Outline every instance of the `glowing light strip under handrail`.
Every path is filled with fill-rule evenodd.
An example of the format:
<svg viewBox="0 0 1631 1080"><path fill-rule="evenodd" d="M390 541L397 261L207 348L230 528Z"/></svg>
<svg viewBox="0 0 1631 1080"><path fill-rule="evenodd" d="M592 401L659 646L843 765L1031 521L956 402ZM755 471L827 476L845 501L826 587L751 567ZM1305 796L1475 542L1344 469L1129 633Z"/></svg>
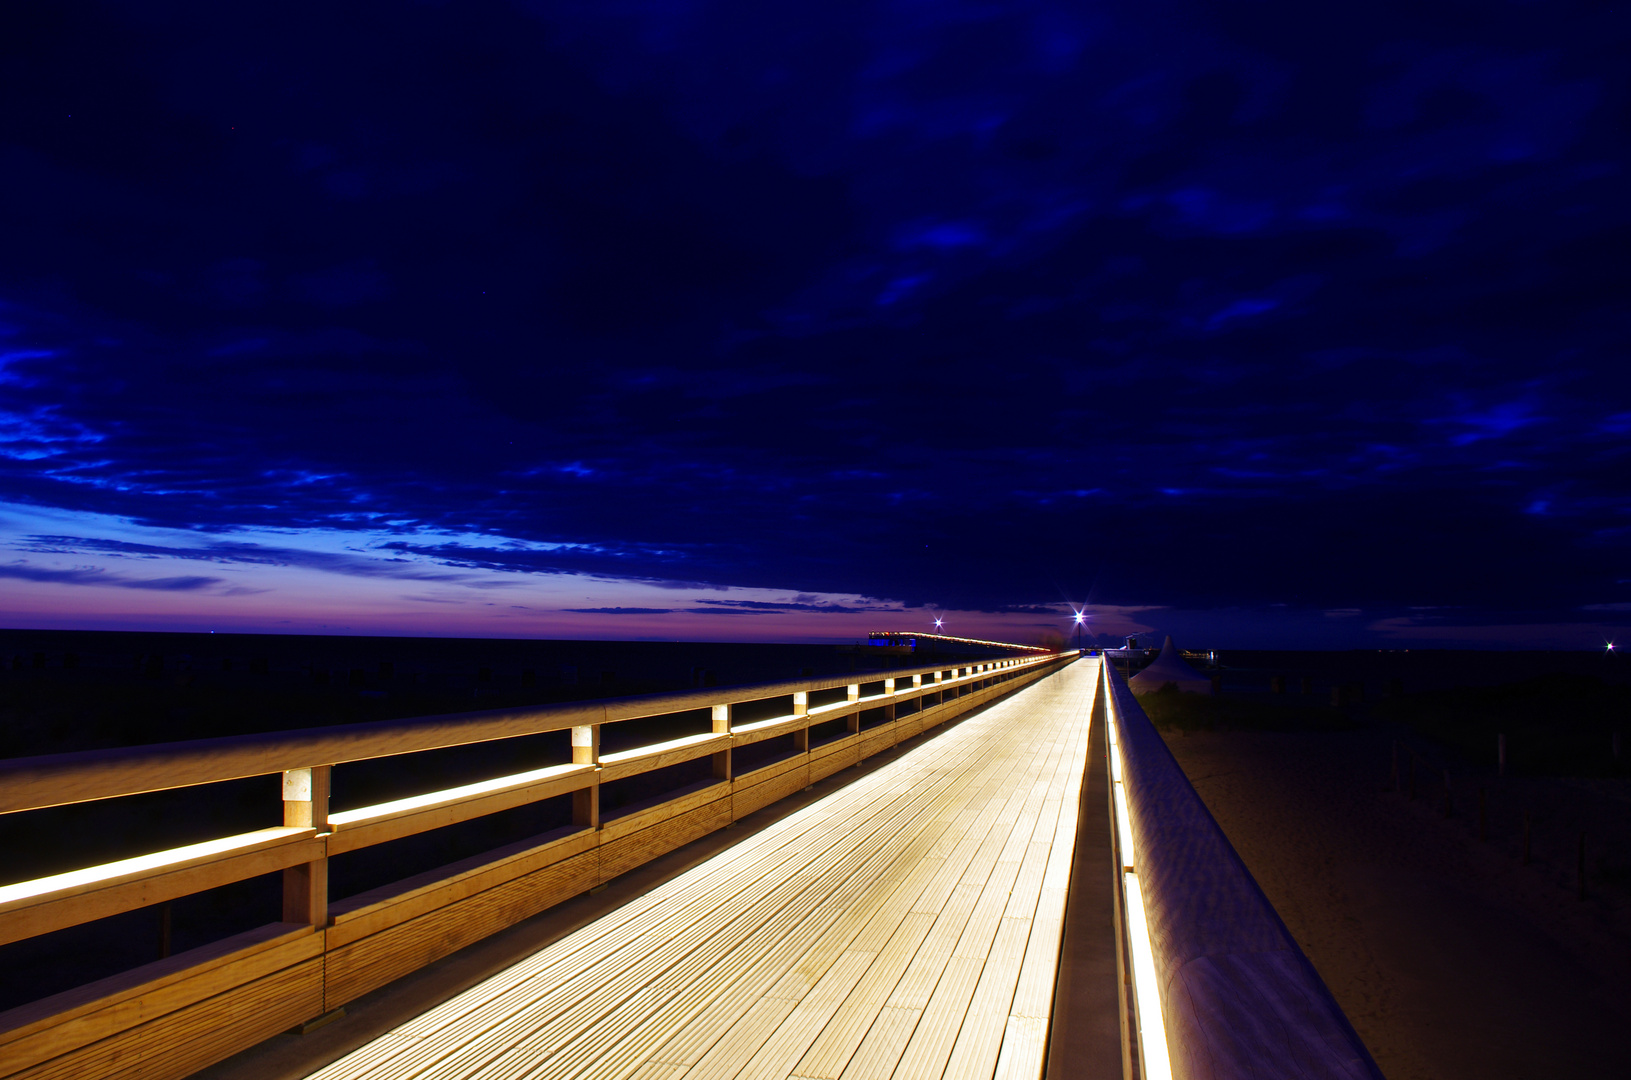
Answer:
<svg viewBox="0 0 1631 1080"><path fill-rule="evenodd" d="M1111 684L1112 677L1107 669L1100 669L1104 688L1116 824L1121 847L1122 885L1127 915L1127 940L1132 959L1134 993L1139 1024L1139 1043L1143 1065L1142 1076L1148 1080L1170 1080L1172 1076L1148 922L1136 873L1137 864L1133 844L1127 800L1122 778L1123 768L1119 735L1119 717Z"/></svg>
<svg viewBox="0 0 1631 1080"><path fill-rule="evenodd" d="M1144 1067L1143 1076L1149 1080L1171 1080L1172 1075L1156 978L1156 973L1140 886L1135 873L1123 873L1123 881L1127 902L1129 939L1135 943L1132 949L1134 988L1140 1022L1140 1044ZM1146 1018L1153 1018L1153 1024L1146 1022Z"/></svg>

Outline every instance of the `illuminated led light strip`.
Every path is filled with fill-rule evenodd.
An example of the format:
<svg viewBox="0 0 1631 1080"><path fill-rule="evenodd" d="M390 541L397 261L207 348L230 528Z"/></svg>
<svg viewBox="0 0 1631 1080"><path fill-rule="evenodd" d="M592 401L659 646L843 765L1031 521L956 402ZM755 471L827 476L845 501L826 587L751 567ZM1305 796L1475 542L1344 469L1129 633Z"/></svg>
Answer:
<svg viewBox="0 0 1631 1080"><path fill-rule="evenodd" d="M1127 903L1129 937L1134 944L1132 950L1134 988L1140 1022L1140 1043L1144 1066L1143 1076L1149 1080L1171 1080L1172 1073L1165 1036L1154 962L1140 886L1135 873L1124 873L1123 882ZM1153 1023L1146 1022L1146 1018L1153 1018Z"/></svg>
<svg viewBox="0 0 1631 1080"><path fill-rule="evenodd" d="M1139 1024L1139 1042L1143 1064L1142 1076L1148 1080L1171 1080L1172 1075L1148 923L1136 870L1137 865L1130 826L1130 818L1123 778L1123 765L1119 735L1119 718L1107 670L1101 673L1107 700L1107 724L1114 809L1120 846L1122 869L1121 879L1127 917L1127 941L1132 960L1134 993Z"/></svg>

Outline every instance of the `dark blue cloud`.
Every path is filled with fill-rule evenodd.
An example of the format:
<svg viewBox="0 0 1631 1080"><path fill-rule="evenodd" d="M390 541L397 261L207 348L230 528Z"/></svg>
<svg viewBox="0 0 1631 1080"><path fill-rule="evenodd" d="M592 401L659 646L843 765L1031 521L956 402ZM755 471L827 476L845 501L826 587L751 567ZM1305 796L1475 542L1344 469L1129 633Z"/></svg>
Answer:
<svg viewBox="0 0 1631 1080"><path fill-rule="evenodd" d="M20 2L0 16L0 160L11 195L0 208L0 498L195 532L184 558L285 564L437 582L465 570L580 574L853 594L998 610L1066 599L1226 608L1283 603L1313 611L1417 605L1547 613L1626 601L1629 267L1627 13L1606 5L1296 5L1159 3L1100 13L1046 1L1005 6L685 3L627 7L508 4L249 8ZM255 527L393 536L398 563L233 545L231 532Z"/></svg>
<svg viewBox="0 0 1631 1080"><path fill-rule="evenodd" d="M425 568L405 560L330 553L229 541L206 542L196 546L162 545L102 538L34 535L23 538L17 546L22 550L54 554L102 553L137 558L174 558L212 562L272 566L294 566L351 576L437 582L464 582L470 576ZM474 583L491 587L491 583Z"/></svg>
<svg viewBox="0 0 1631 1080"><path fill-rule="evenodd" d="M696 613L711 613L735 611L742 612L785 612L836 613L849 614L863 611L892 610L885 607L860 607L831 603L750 601L733 599L729 600L699 599L695 602L706 607L686 609Z"/></svg>
<svg viewBox="0 0 1631 1080"><path fill-rule="evenodd" d="M25 563L0 564L0 578L59 584L113 587L144 590L190 592L209 588L221 583L221 578L205 576L174 576L159 578L133 578L113 573L94 567L61 570L30 566Z"/></svg>

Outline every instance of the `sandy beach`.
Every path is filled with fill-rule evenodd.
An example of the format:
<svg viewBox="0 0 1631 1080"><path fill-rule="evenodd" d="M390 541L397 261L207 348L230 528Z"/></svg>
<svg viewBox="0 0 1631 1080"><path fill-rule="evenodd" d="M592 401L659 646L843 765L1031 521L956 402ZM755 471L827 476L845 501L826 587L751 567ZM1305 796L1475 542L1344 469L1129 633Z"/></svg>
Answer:
<svg viewBox="0 0 1631 1080"><path fill-rule="evenodd" d="M1568 829L1535 832L1535 859L1521 862L1521 816L1510 793L1492 779L1490 840L1478 839L1474 789L1459 776L1455 814L1443 816L1442 783L1421 781L1417 800L1389 788L1392 731L1371 727L1346 732L1167 732L1167 744L1391 1080L1480 1080L1631 1076L1631 940L1621 886L1594 886L1584 901L1577 898ZM1525 801L1581 799L1580 785L1560 780L1529 783L1520 794ZM1587 792L1598 801L1624 799L1623 784Z"/></svg>

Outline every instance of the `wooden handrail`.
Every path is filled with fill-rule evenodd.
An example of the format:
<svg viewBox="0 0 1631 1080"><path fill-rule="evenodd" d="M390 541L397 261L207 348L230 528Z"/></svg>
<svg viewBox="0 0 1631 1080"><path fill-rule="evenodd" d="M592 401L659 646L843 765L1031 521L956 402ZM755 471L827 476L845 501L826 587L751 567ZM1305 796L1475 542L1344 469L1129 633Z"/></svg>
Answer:
<svg viewBox="0 0 1631 1080"><path fill-rule="evenodd" d="M330 856L521 806L541 799L586 788L597 782L594 765L563 764L371 806L328 814L328 826L331 831L327 851Z"/></svg>
<svg viewBox="0 0 1631 1080"><path fill-rule="evenodd" d="M278 870L312 859L322 848L315 829L273 827L0 887L0 945Z"/></svg>
<svg viewBox="0 0 1631 1080"><path fill-rule="evenodd" d="M1100 674L1116 714L1122 772L1139 889L1144 906L1172 1074L1177 1080L1282 1077L1304 1080L1382 1080L1381 1073L1333 997L1211 815L1119 673L1106 660Z"/></svg>
<svg viewBox="0 0 1631 1080"><path fill-rule="evenodd" d="M64 754L0 760L0 814L16 812L232 780L321 765L333 765L707 708L954 669L950 664L890 670L868 679L857 674L559 704L525 709L503 709L254 734ZM1009 670L1056 659L1050 655L985 662ZM878 701L914 696L909 688L894 695L873 696ZM977 678L981 671L934 686Z"/></svg>

